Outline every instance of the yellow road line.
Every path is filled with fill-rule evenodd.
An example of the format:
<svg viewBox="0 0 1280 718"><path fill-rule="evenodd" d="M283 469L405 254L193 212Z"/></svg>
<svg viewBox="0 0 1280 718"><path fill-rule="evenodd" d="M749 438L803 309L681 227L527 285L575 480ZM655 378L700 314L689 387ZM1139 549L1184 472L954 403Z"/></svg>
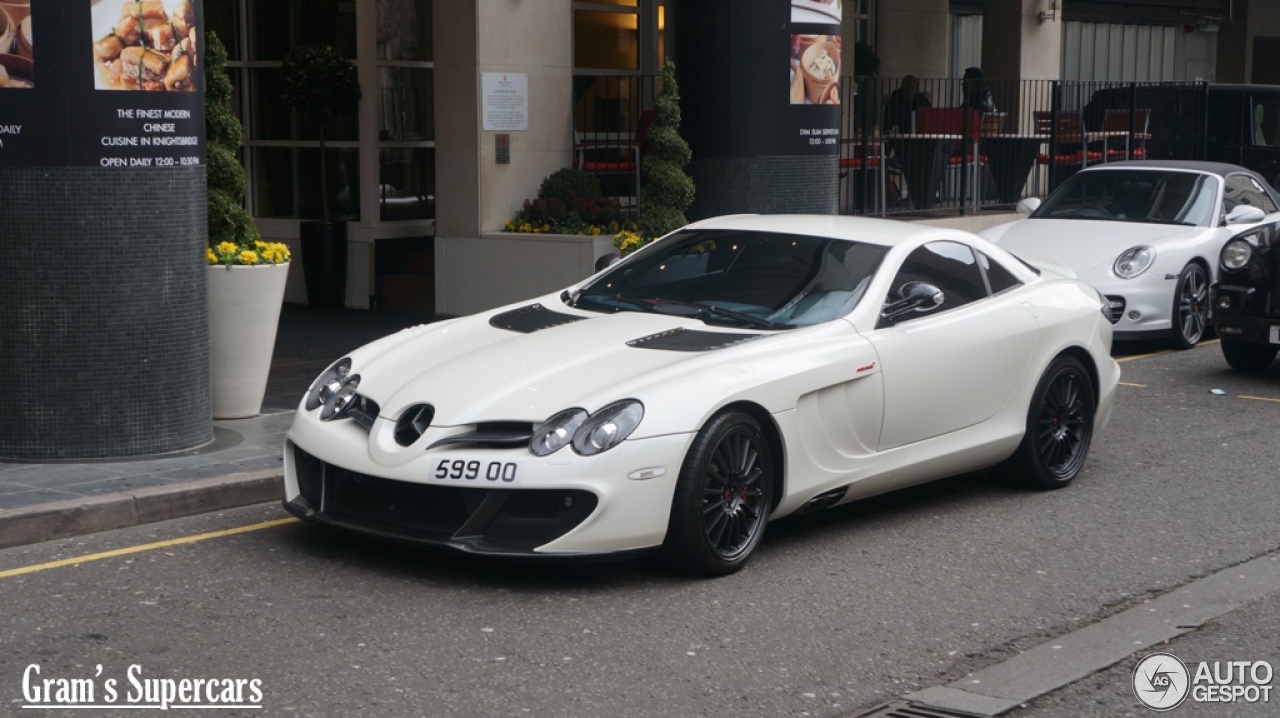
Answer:
<svg viewBox="0 0 1280 718"><path fill-rule="evenodd" d="M1118 382L1119 386L1123 386L1141 388L1145 388L1148 386L1144 384L1131 383L1123 382Z"/></svg>
<svg viewBox="0 0 1280 718"><path fill-rule="evenodd" d="M1212 339L1214 340L1208 340L1199 342L1196 346L1209 345L1219 343L1221 339Z"/></svg>
<svg viewBox="0 0 1280 718"><path fill-rule="evenodd" d="M1280 403L1280 399L1275 398L1241 395L1237 398L1252 400L1271 402Z"/></svg>
<svg viewBox="0 0 1280 718"><path fill-rule="evenodd" d="M1117 363L1122 363L1144 358L1153 357L1173 353L1173 350L1164 350L1162 351L1145 354L1129 356L1116 359Z"/></svg>
<svg viewBox="0 0 1280 718"><path fill-rule="evenodd" d="M235 528L211 532L113 550L104 552L0 571L0 579L72 565L142 552L173 546L251 532L274 527L298 521L296 518L290 517Z"/></svg>

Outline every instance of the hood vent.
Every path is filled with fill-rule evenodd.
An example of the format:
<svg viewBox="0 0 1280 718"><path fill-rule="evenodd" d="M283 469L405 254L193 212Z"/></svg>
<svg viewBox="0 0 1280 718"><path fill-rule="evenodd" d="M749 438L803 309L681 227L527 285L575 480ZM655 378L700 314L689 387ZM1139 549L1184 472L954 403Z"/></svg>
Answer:
<svg viewBox="0 0 1280 718"><path fill-rule="evenodd" d="M534 433L532 422L495 421L477 423L472 430L446 437L435 442L427 450L450 444L473 444L497 448L513 448L527 446Z"/></svg>
<svg viewBox="0 0 1280 718"><path fill-rule="evenodd" d="M586 319L586 317L552 311L539 304L534 304L498 314L490 318L489 323L493 327L526 334Z"/></svg>
<svg viewBox="0 0 1280 718"><path fill-rule="evenodd" d="M677 328L626 342L628 346L647 349L693 352L708 351L726 348L765 336L760 334L735 334L684 329Z"/></svg>
<svg viewBox="0 0 1280 718"><path fill-rule="evenodd" d="M410 446L418 440L430 425L434 415L434 408L428 404L417 404L409 407L403 411L395 426L394 433L394 438L397 444L406 447Z"/></svg>

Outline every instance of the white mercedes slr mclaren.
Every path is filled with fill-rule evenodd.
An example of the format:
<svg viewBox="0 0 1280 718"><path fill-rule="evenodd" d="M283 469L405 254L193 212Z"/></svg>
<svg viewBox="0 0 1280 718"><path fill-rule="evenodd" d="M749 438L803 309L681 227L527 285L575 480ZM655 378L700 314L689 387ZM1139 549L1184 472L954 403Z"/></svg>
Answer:
<svg viewBox="0 0 1280 718"><path fill-rule="evenodd" d="M1106 296L1116 339L1169 338L1175 348L1188 349L1204 338L1210 315L1209 289L1217 279L1219 254L1226 242L1263 224L1280 220L1277 197L1266 181L1250 170L1235 165L1189 161L1134 161L1103 164L1076 173L1041 203L1035 198L1024 199L1017 209L1030 217L984 230L981 235L1026 258L1034 254L1059 261Z"/></svg>
<svg viewBox="0 0 1280 718"><path fill-rule="evenodd" d="M768 521L992 466L1026 485L1047 490L1068 485L1080 471L1095 433L1107 424L1119 376L1104 299L1088 284L1026 263L989 241L961 231L883 220L821 216L741 216L714 219L687 226L562 292L466 317L410 328L357 349L323 372L300 403L285 444L286 508L301 519L354 532L496 557L602 558L660 549L680 568L704 575L724 575L742 567L760 542Z"/></svg>

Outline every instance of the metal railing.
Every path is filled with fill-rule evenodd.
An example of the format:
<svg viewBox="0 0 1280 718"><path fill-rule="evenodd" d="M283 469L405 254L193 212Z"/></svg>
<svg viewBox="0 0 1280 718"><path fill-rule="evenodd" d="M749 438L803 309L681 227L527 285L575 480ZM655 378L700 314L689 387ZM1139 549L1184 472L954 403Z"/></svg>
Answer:
<svg viewBox="0 0 1280 718"><path fill-rule="evenodd" d="M841 78L842 111L839 174L839 212L843 214L968 214L1011 207L1027 196L1042 197L1083 167L1126 159L1204 159L1206 150L1208 85L1204 83L1158 83L1027 80L986 80L981 86L958 78L921 78L915 81L917 94L909 97L902 78ZM637 218L645 140L659 79L653 75L578 75L573 78L574 165L598 175L606 195L616 198L629 217Z"/></svg>
<svg viewBox="0 0 1280 718"><path fill-rule="evenodd" d="M1044 196L1081 167L1126 159L1203 159L1205 152L1208 86L1203 83L1135 83L1017 80L968 83L962 79L845 78L840 96L853 99L842 107L840 212L846 214L973 213L988 209L1008 209L1027 196Z"/></svg>

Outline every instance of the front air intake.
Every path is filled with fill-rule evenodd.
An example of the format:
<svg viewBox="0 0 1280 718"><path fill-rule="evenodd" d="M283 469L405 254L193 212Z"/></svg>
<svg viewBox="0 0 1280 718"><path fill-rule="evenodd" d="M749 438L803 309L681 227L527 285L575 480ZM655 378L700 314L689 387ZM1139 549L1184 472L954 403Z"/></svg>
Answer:
<svg viewBox="0 0 1280 718"><path fill-rule="evenodd" d="M395 426L394 439L401 446L408 447L415 443L423 434L429 426L434 416L434 407L428 404L418 404L409 407L403 411Z"/></svg>

